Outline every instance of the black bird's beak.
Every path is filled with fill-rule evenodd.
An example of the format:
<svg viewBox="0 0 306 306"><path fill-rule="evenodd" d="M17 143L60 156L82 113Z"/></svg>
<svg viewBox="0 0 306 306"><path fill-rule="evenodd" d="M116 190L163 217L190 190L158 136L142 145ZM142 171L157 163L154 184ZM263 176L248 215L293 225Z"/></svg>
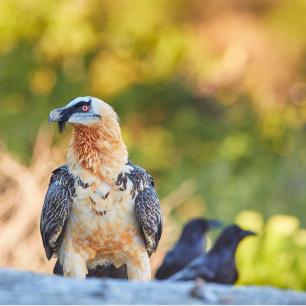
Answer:
<svg viewBox="0 0 306 306"><path fill-rule="evenodd" d="M59 132L62 133L65 127L65 123L66 121L62 112L64 110L61 108L57 109L52 110L49 114L48 121L49 122L57 122L58 124Z"/></svg>
<svg viewBox="0 0 306 306"><path fill-rule="evenodd" d="M222 226L224 224L220 221L216 220L208 220L207 223L209 229L212 229L217 228Z"/></svg>
<svg viewBox="0 0 306 306"><path fill-rule="evenodd" d="M244 233L243 237L244 235L244 237L257 235L257 233L249 230L245 230Z"/></svg>

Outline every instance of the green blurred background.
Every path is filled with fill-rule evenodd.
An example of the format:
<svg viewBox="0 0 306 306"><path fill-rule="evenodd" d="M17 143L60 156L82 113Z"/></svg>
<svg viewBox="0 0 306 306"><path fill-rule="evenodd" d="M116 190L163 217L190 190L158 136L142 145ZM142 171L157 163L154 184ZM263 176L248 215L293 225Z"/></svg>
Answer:
<svg viewBox="0 0 306 306"><path fill-rule="evenodd" d="M131 160L148 169L154 175L160 197L165 197L184 182L191 180L195 191L185 204L171 211L171 216L181 224L194 215L203 215L220 219L228 223L235 221L258 230L264 234L253 240L238 259L243 270L240 283L268 283L283 287L306 288L306 232L303 228L306 224L306 170L306 0L208 0L204 1L160 0L109 1L105 0L43 0L0 0L0 144L25 163L29 163L38 129L45 124L47 129L56 129L47 125L48 112L53 108L61 106L77 96L88 95L97 96L112 104L120 116L124 138L128 146ZM65 147L69 137L69 129L63 137L55 137L55 145ZM255 270L252 255L259 262Z"/></svg>

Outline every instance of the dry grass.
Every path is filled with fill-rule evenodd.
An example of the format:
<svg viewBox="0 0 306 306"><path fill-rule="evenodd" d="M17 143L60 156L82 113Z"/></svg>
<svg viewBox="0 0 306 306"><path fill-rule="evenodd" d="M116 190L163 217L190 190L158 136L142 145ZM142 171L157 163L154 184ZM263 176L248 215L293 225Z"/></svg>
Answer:
<svg viewBox="0 0 306 306"><path fill-rule="evenodd" d="M0 244L1 248L0 259L0 267L11 267L19 269L51 273L54 264L54 260L47 262L41 240L39 229L39 224L41 209L45 194L49 181L52 170L62 164L64 159L64 152L52 146L53 134L48 130L41 130L38 134L34 148L31 162L29 166L24 165L5 150L0 151L0 224L1 228L0 237ZM152 267L154 271L161 261L165 252L173 242L175 237L178 235L179 227L171 218L169 214L173 209L183 204L194 192L196 187L194 181L186 181L174 191L161 201L165 218L164 231L158 252L152 258Z"/></svg>

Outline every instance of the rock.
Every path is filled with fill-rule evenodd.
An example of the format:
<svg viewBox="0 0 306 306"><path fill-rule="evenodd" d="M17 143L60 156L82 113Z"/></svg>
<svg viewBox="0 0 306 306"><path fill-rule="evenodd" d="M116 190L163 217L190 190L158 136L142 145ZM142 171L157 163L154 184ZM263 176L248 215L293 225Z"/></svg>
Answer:
<svg viewBox="0 0 306 306"><path fill-rule="evenodd" d="M282 290L269 287L247 286L229 286L213 284L209 284L201 281L193 282L153 281L147 283L131 282L121 280L101 279L87 279L86 281L76 280L55 276L38 274L29 272L24 272L8 269L0 269L0 304L204 304L306 304L306 293L297 292L290 290Z"/></svg>

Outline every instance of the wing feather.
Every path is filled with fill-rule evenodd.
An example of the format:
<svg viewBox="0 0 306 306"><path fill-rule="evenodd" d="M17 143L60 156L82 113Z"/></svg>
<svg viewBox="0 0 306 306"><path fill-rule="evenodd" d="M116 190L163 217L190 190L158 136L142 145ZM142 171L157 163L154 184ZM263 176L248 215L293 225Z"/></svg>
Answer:
<svg viewBox="0 0 306 306"><path fill-rule="evenodd" d="M57 256L59 247L60 247L62 241L65 228L69 215L70 210L72 203L72 198L75 192L74 179L67 166L63 166L53 171L50 181L49 186L44 202L41 215L40 226L41 235L47 258L49 259L53 256Z"/></svg>
<svg viewBox="0 0 306 306"><path fill-rule="evenodd" d="M208 281L212 281L216 276L216 267L213 265L211 265L206 255L202 255L192 261L191 263L181 270L168 278L168 279L178 281L183 281L194 280L198 277L202 278Z"/></svg>
<svg viewBox="0 0 306 306"><path fill-rule="evenodd" d="M128 176L132 182L133 186L131 193L134 198L135 195L135 204L136 218L138 222L141 232L143 235L145 243L149 256L156 251L161 237L163 224L162 221L162 217L159 200L154 188L154 182L152 177L147 171L140 167L136 166L129 162L129 165L133 167L133 169Z"/></svg>
<svg viewBox="0 0 306 306"><path fill-rule="evenodd" d="M149 256L157 249L162 232L162 217L160 209L160 205L159 200L153 188L149 187L139 192L135 200L136 210L136 216L142 233L144 237L145 243Z"/></svg>

